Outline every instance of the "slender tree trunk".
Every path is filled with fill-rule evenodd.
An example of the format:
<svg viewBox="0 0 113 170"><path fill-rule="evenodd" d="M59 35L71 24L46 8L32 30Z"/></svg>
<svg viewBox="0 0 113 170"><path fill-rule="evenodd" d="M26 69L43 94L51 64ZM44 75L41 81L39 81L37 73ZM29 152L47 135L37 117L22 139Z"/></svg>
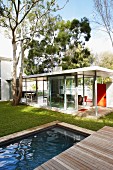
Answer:
<svg viewBox="0 0 113 170"><path fill-rule="evenodd" d="M22 95L22 77L23 71L24 55L24 50L22 46L22 41L21 44L21 66L19 76L19 80L17 84L17 67L18 63L16 54L17 48L17 44L16 44L14 32L12 32L13 38L12 42L13 52L13 75L12 86L13 100L12 104L16 106L17 105L18 105L21 99Z"/></svg>
<svg viewBox="0 0 113 170"><path fill-rule="evenodd" d="M17 62L16 55L17 45L16 44L14 32L12 33L13 35L12 45L13 49L13 76L12 74L13 77L12 82L12 86L13 100L13 105L16 105L17 97L17 89L16 85L17 73Z"/></svg>
<svg viewBox="0 0 113 170"><path fill-rule="evenodd" d="M22 84L23 80L22 82L23 78L22 80L23 71L24 57L24 52L23 43L21 40L21 65L19 77L19 87L18 100L18 105L20 101L22 96Z"/></svg>

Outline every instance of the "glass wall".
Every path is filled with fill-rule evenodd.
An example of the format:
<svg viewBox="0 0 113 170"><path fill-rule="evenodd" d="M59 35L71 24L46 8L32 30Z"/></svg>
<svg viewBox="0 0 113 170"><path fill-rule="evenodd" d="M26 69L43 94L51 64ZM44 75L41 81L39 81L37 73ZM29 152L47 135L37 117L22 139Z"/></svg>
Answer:
<svg viewBox="0 0 113 170"><path fill-rule="evenodd" d="M72 77L66 77L66 94L67 108L75 108L75 78L71 76Z"/></svg>
<svg viewBox="0 0 113 170"><path fill-rule="evenodd" d="M74 76L58 76L54 77L48 78L49 86L48 84L49 90L49 92L48 105L52 107L63 108L67 109L70 108L75 108L75 80Z"/></svg>
<svg viewBox="0 0 113 170"><path fill-rule="evenodd" d="M57 77L53 77L49 78L49 103L48 101L49 106L54 107L60 108L64 108L64 81L63 77L59 77L61 76Z"/></svg>

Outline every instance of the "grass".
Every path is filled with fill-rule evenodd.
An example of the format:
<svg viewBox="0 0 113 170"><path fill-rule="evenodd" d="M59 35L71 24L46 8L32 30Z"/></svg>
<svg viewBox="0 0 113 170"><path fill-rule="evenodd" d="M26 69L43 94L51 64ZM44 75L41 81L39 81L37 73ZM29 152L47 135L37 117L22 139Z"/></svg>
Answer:
<svg viewBox="0 0 113 170"><path fill-rule="evenodd" d="M16 132L20 131L33 127L41 125L47 123L57 120L71 124L77 125L77 126L85 128L96 131L106 125L109 126L113 126L113 113L110 114L98 120L89 119L85 118L82 118L70 115L52 111L44 109L35 108L30 106L21 105L17 106L12 106L10 102L0 102L0 137L6 135Z"/></svg>

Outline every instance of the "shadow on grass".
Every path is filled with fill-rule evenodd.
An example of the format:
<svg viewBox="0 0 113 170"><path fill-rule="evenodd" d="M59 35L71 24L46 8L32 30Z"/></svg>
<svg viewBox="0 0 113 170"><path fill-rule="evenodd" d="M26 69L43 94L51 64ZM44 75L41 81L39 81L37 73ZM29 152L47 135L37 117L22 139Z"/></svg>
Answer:
<svg viewBox="0 0 113 170"><path fill-rule="evenodd" d="M88 129L92 130L96 130L95 131L101 128L106 125L107 126L113 126L113 113L98 120L84 118L78 117L72 115L60 113L55 111L52 111L40 108L35 108L30 106L22 105L16 106L12 106L10 102L0 102L0 125L0 136L2 136L7 135L12 133L30 128L41 125L47 123L57 120L78 126Z"/></svg>

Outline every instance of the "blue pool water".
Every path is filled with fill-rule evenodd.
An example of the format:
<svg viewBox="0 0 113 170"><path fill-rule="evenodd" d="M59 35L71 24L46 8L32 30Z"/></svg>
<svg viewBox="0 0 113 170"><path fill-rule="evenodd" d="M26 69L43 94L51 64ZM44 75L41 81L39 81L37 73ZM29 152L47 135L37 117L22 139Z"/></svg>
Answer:
<svg viewBox="0 0 113 170"><path fill-rule="evenodd" d="M64 129L57 127L51 129L43 131L44 132L39 132L36 134L29 137L27 137L21 140L19 140L6 146L0 147L0 170L32 170L43 163L62 152L70 147L77 142L85 138L85 136L79 134L73 133Z"/></svg>

